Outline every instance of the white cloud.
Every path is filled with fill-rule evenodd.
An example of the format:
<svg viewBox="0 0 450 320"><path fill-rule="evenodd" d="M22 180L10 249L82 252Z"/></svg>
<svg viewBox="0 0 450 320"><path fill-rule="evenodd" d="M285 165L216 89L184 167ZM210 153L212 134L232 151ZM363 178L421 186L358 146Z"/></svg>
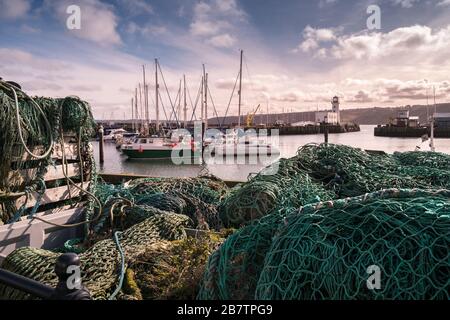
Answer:
<svg viewBox="0 0 450 320"><path fill-rule="evenodd" d="M154 12L153 7L145 1L143 0L120 0L120 4L126 8L128 12L132 15L153 14Z"/></svg>
<svg viewBox="0 0 450 320"><path fill-rule="evenodd" d="M219 47L228 48L234 45L236 41L236 39L232 36L227 33L226 34L218 35L213 37L208 40L209 43L216 47Z"/></svg>
<svg viewBox="0 0 450 320"><path fill-rule="evenodd" d="M34 56L28 52L16 49L6 48L0 48L0 61L2 61L1 67L6 68L11 67L13 64L19 68L20 65L32 65L35 70L53 72L60 72L67 68L68 64L60 61L52 61L43 58L39 58ZM12 60L15 62L11 64Z"/></svg>
<svg viewBox="0 0 450 320"><path fill-rule="evenodd" d="M25 24L20 27L21 32L29 34L34 34L41 33L41 30L39 29L26 24Z"/></svg>
<svg viewBox="0 0 450 320"><path fill-rule="evenodd" d="M208 36L216 34L222 29L229 24L226 23L221 21L216 22L204 20L196 20L191 23L190 28L192 35L199 36Z"/></svg>
<svg viewBox="0 0 450 320"><path fill-rule="evenodd" d="M315 29L309 25L304 28L303 35L304 41L300 45L292 51L297 52L300 50L304 52L309 52L319 48L320 44L326 43L332 41L336 39L335 30L323 28Z"/></svg>
<svg viewBox="0 0 450 320"><path fill-rule="evenodd" d="M116 29L118 25L119 18L114 12L114 7L97 0L81 0L76 3L80 6L81 12L81 30L67 30L67 33L82 39L88 40L103 45L117 45L122 43L121 38ZM66 12L67 7L72 4L73 1L69 0L58 1L54 0L46 0L46 7L55 10L58 17L65 26L68 15Z"/></svg>
<svg viewBox="0 0 450 320"><path fill-rule="evenodd" d="M15 1L7 0L0 0L0 16L1 18L10 19L15 19L24 17L29 11L31 7L30 1L26 0L13 0Z"/></svg>
<svg viewBox="0 0 450 320"><path fill-rule="evenodd" d="M238 6L236 0L215 0L207 3L203 1L198 2L194 7L192 21L190 25L190 33L194 36L203 39L207 43L216 47L220 47L227 48L233 45L237 41L236 36L229 34L237 29L235 25L246 20L246 14Z"/></svg>
<svg viewBox="0 0 450 320"><path fill-rule="evenodd" d="M338 2L338 0L320 0L319 3L319 8L322 8L328 5L334 4Z"/></svg>
<svg viewBox="0 0 450 320"><path fill-rule="evenodd" d="M315 57L341 59L373 59L389 57L408 57L408 61L416 60L417 57L428 59L435 56L433 54L450 51L450 25L445 28L434 30L427 26L414 25L414 26L398 28L386 33L376 32L363 32L355 34L345 35L336 35L333 30L325 29L314 29L310 27L306 27L303 34L305 40L297 47L297 51L312 52Z"/></svg>
<svg viewBox="0 0 450 320"><path fill-rule="evenodd" d="M404 8L412 8L416 2L420 2L420 0L391 0L391 2L395 5L399 5Z"/></svg>
<svg viewBox="0 0 450 320"><path fill-rule="evenodd" d="M438 6L450 6L450 0L444 0L440 1L437 5Z"/></svg>
<svg viewBox="0 0 450 320"><path fill-rule="evenodd" d="M144 36L158 36L164 34L168 31L166 27L162 26L147 25L142 27L133 22L129 23L126 29L127 33L134 34L138 33Z"/></svg>
<svg viewBox="0 0 450 320"><path fill-rule="evenodd" d="M345 100L348 102L361 103L369 103L374 101L374 100L367 91L361 90L360 90L350 98Z"/></svg>

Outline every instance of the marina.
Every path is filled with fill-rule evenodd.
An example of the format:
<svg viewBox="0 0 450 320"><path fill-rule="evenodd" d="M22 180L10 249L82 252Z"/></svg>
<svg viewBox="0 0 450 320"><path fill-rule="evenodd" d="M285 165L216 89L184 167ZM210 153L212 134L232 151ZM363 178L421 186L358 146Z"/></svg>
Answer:
<svg viewBox="0 0 450 320"><path fill-rule="evenodd" d="M450 61L440 54L450 50L449 26L440 26L450 12L447 2L391 1L382 4L385 30L369 23L381 18L375 14L361 27L361 19L349 19L347 12L377 13L377 4L366 8L355 1L283 2L283 6L234 0L179 2L82 0L74 3L26 0L0 3L0 244L0 300L104 300L127 311L145 301L155 313L162 308L168 318L191 316L214 318L218 302L229 309L221 312L231 316L269 316L289 301L450 300L450 78ZM397 14L406 12L424 23L409 25ZM168 308L160 300L175 300ZM240 314L235 306L246 306Z"/></svg>

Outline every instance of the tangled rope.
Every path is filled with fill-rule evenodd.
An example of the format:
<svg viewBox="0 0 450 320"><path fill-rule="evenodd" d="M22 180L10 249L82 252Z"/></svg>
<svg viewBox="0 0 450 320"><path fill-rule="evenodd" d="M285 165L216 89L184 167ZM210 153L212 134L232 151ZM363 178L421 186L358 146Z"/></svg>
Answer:
<svg viewBox="0 0 450 320"><path fill-rule="evenodd" d="M89 139L94 131L94 121L88 104L76 97L67 97L63 99L31 98L23 91L6 82L0 81L0 104L2 108L0 115L0 170L0 221L4 223L16 222L22 215L29 214L31 218L61 227L60 225L50 222L44 218L33 215L38 209L42 196L42 186L43 178L50 165L56 165L51 155L58 141L60 145L62 154L62 171L70 192L70 186L79 189L82 195L88 195L90 206L97 207L101 212L101 204L90 191L80 187L68 175L68 163L65 156L64 133L73 132L77 134L78 156L80 167L80 174L78 178L82 186L85 181L85 175L92 181L96 179L94 159L89 147ZM31 211L25 207L33 192L41 193ZM26 201L18 211L15 205L16 200L22 196L26 196ZM20 175L21 170L33 168L27 172L27 182ZM62 227L73 227L88 222L82 222L77 224L63 225ZM44 149L38 155L39 149Z"/></svg>
<svg viewBox="0 0 450 320"><path fill-rule="evenodd" d="M121 263L120 254L116 242L112 239L107 239L96 242L91 248L80 254L82 279L83 283L89 290L94 299L106 299L116 285L118 275L120 279ZM186 235L184 229L188 222L188 218L183 215L166 213L153 216L117 235L117 240L123 250L126 263L142 253L151 244L164 240L170 241L184 239ZM51 286L56 286L57 278L53 270L56 259L61 254L46 250L27 247L14 250L4 261L1 268L23 275ZM22 292L0 284L0 298L5 299L28 299L33 298Z"/></svg>
<svg viewBox="0 0 450 320"><path fill-rule="evenodd" d="M229 237L210 258L198 298L203 299L436 299L449 299L450 281L448 275L450 271L450 190L437 191L389 189L356 197L318 203L269 215L241 229ZM379 265L384 279L380 290L369 290L366 284L369 276L366 271L370 265Z"/></svg>

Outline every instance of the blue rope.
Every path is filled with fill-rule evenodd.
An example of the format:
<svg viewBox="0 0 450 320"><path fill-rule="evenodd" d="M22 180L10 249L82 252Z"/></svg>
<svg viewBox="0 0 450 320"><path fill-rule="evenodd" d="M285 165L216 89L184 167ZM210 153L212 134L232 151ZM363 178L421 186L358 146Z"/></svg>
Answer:
<svg viewBox="0 0 450 320"><path fill-rule="evenodd" d="M46 190L46 188L45 181L41 179L40 178L39 183L40 181L43 187L41 191L39 194L38 198L29 215L29 218L32 218L35 214L40 205L40 203L44 194Z"/></svg>
<svg viewBox="0 0 450 320"><path fill-rule="evenodd" d="M125 256L123 250L121 246L118 238L118 234L120 234L123 232L116 231L114 234L114 240L117 247L121 256L121 269L120 274L119 283L116 289L111 295L108 300L115 300L116 295L119 293L122 287L123 282L125 274Z"/></svg>
<svg viewBox="0 0 450 320"><path fill-rule="evenodd" d="M14 215L8 222L7 220L7 224L14 223L18 221L20 219L24 212L26 208L26 204L28 201L28 199L30 191L28 187L26 187L25 190L26 195L26 199L24 203Z"/></svg>
<svg viewBox="0 0 450 320"><path fill-rule="evenodd" d="M8 224L13 223L19 221L26 209L26 204L28 203L29 197L32 191L33 191L33 187L28 186L26 188L25 186L26 199L24 203L18 210L11 219L7 222ZM45 182L42 178L37 181L40 182L42 187L43 188L39 191L39 195L34 206L33 207L29 215L30 219L35 214L40 205L40 203L44 194L46 190L46 187Z"/></svg>

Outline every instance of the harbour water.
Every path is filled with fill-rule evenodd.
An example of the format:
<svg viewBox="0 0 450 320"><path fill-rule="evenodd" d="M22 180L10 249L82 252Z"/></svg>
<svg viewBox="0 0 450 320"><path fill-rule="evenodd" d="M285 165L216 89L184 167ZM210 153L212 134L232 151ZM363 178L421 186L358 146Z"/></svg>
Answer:
<svg viewBox="0 0 450 320"><path fill-rule="evenodd" d="M169 160L130 160L116 149L114 143L105 143L105 162L101 167L98 162L98 142L94 141L93 144L97 166L99 172L108 173L121 173L147 175L157 177L196 177L201 171L211 173L224 180L241 181L245 181L249 174L259 172L264 166L264 164L224 164L202 165L175 165ZM417 138L403 138L375 137L373 133L374 126L370 125L361 125L361 131L359 132L340 134L331 134L329 137L329 143L343 144L359 148L371 150L381 150L390 153L397 151L401 152L412 151L419 145L424 149L428 147L428 142L421 143L421 140ZM319 135L283 136L279 136L279 141L280 157L291 157L295 155L298 148L308 143L322 143L325 137L320 133ZM450 154L450 139L435 139L436 151Z"/></svg>

